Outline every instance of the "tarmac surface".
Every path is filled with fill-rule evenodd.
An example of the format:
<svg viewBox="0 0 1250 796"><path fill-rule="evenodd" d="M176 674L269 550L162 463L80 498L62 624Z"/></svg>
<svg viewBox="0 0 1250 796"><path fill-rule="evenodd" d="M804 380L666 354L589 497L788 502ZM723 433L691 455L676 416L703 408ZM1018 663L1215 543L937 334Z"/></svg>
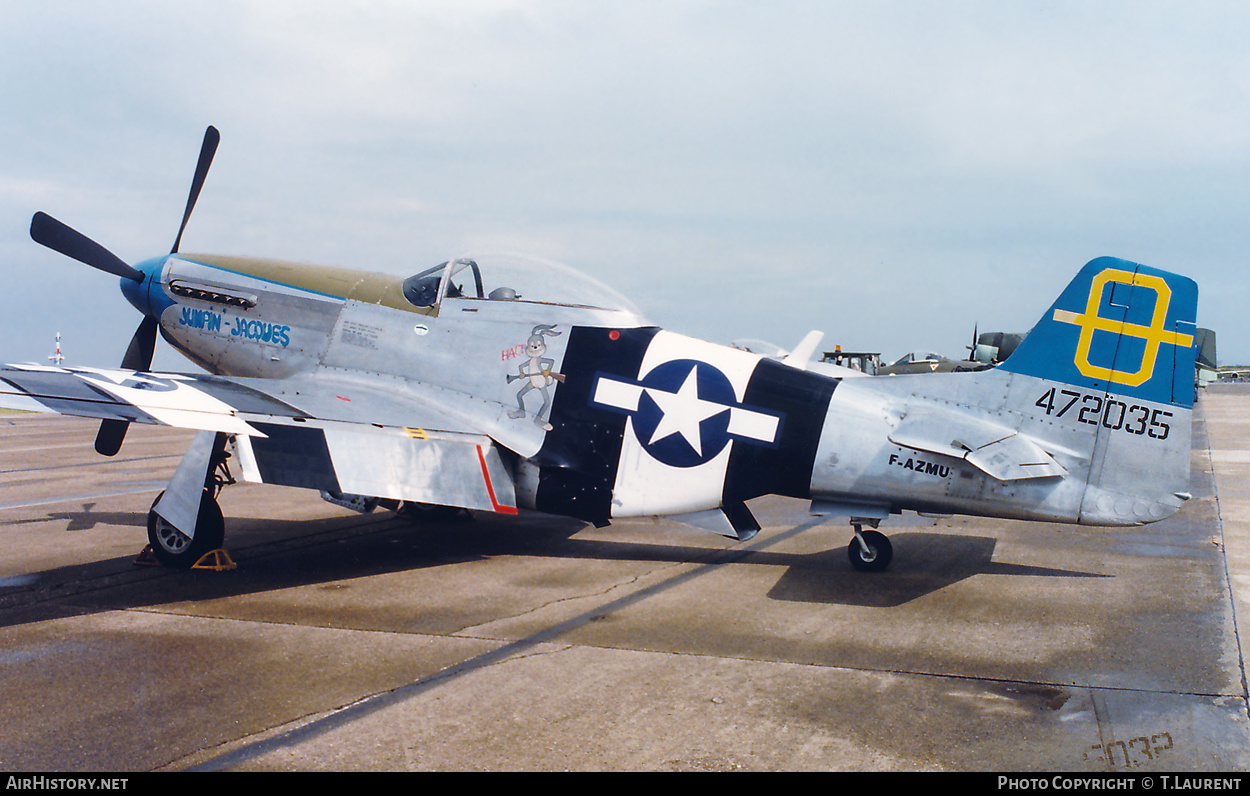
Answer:
<svg viewBox="0 0 1250 796"><path fill-rule="evenodd" d="M846 560L849 526L808 517L806 502L766 498L752 504L765 530L744 544L668 522L621 522L604 529L537 515L414 522L385 511L358 515L324 502L314 492L239 483L220 496L235 570L178 572L134 563L146 543L146 513L190 441L190 433L135 425L115 460L93 453L94 421L39 415L0 415L0 768L10 771L238 770L245 771L543 770L1246 771L1250 766L1244 627L1250 602L1250 386L1218 385L1206 389L1195 413L1191 500L1177 515L1154 525L1121 530L962 518L894 517L882 527L894 543L895 559L887 573L856 573Z"/></svg>

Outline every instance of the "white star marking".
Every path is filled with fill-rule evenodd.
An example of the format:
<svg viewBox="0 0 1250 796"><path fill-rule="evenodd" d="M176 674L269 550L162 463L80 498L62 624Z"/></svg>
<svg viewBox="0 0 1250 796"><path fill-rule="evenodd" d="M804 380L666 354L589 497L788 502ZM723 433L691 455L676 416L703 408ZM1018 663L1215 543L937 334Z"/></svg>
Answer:
<svg viewBox="0 0 1250 796"><path fill-rule="evenodd" d="M650 388L645 390L661 409L662 416L648 444L653 443L679 433L691 446L699 457L703 455L699 426L702 421L729 410L728 406L702 400L697 395L697 367L693 367L676 394Z"/></svg>

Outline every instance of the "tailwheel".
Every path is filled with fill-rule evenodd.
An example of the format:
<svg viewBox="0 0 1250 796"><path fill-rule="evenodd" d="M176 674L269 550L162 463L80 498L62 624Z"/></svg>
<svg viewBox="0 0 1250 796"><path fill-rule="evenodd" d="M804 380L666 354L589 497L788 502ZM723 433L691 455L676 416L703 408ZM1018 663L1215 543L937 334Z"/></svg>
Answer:
<svg viewBox="0 0 1250 796"><path fill-rule="evenodd" d="M207 553L221 548L224 540L224 520L219 505L211 492L205 490L201 499L194 538L190 537L158 515L154 510L150 510L147 519L148 534L151 551L162 565L172 568L189 569ZM153 503L153 509L164 493L162 492Z"/></svg>
<svg viewBox="0 0 1250 796"><path fill-rule="evenodd" d="M885 570L892 560L892 545L886 536L874 530L862 531L859 525L854 525L855 537L848 546L848 556L851 564L856 570L868 572L877 572Z"/></svg>

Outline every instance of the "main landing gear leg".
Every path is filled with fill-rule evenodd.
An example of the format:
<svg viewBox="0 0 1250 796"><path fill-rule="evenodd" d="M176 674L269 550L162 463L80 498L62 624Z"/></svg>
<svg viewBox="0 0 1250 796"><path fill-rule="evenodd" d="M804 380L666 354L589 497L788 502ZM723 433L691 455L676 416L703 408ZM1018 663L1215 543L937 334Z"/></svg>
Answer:
<svg viewBox="0 0 1250 796"><path fill-rule="evenodd" d="M848 556L851 564L857 571L876 572L886 570L892 559L892 546L888 538L875 530L862 531L862 525L866 522L876 528L877 520L864 520L853 517L852 522L855 537L848 546Z"/></svg>
<svg viewBox="0 0 1250 796"><path fill-rule="evenodd" d="M152 553L165 567L189 569L206 554L221 547L224 539L224 520L216 498L222 487L234 482L226 465L227 434L201 430L196 436L166 489L155 499L147 519L149 542Z"/></svg>

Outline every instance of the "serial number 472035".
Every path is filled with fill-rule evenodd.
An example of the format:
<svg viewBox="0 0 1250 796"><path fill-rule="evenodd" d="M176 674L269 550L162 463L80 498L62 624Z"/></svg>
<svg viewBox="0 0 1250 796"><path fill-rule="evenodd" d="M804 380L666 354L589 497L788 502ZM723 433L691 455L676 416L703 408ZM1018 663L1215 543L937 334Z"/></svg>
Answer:
<svg viewBox="0 0 1250 796"><path fill-rule="evenodd" d="M1101 426L1108 429L1138 435L1147 435L1152 438L1162 440L1167 439L1170 429L1168 421L1172 416L1172 412L1120 401L1108 396L1065 389L1052 388L1036 400L1035 405L1044 410L1046 414L1059 418L1068 415L1077 422Z"/></svg>

